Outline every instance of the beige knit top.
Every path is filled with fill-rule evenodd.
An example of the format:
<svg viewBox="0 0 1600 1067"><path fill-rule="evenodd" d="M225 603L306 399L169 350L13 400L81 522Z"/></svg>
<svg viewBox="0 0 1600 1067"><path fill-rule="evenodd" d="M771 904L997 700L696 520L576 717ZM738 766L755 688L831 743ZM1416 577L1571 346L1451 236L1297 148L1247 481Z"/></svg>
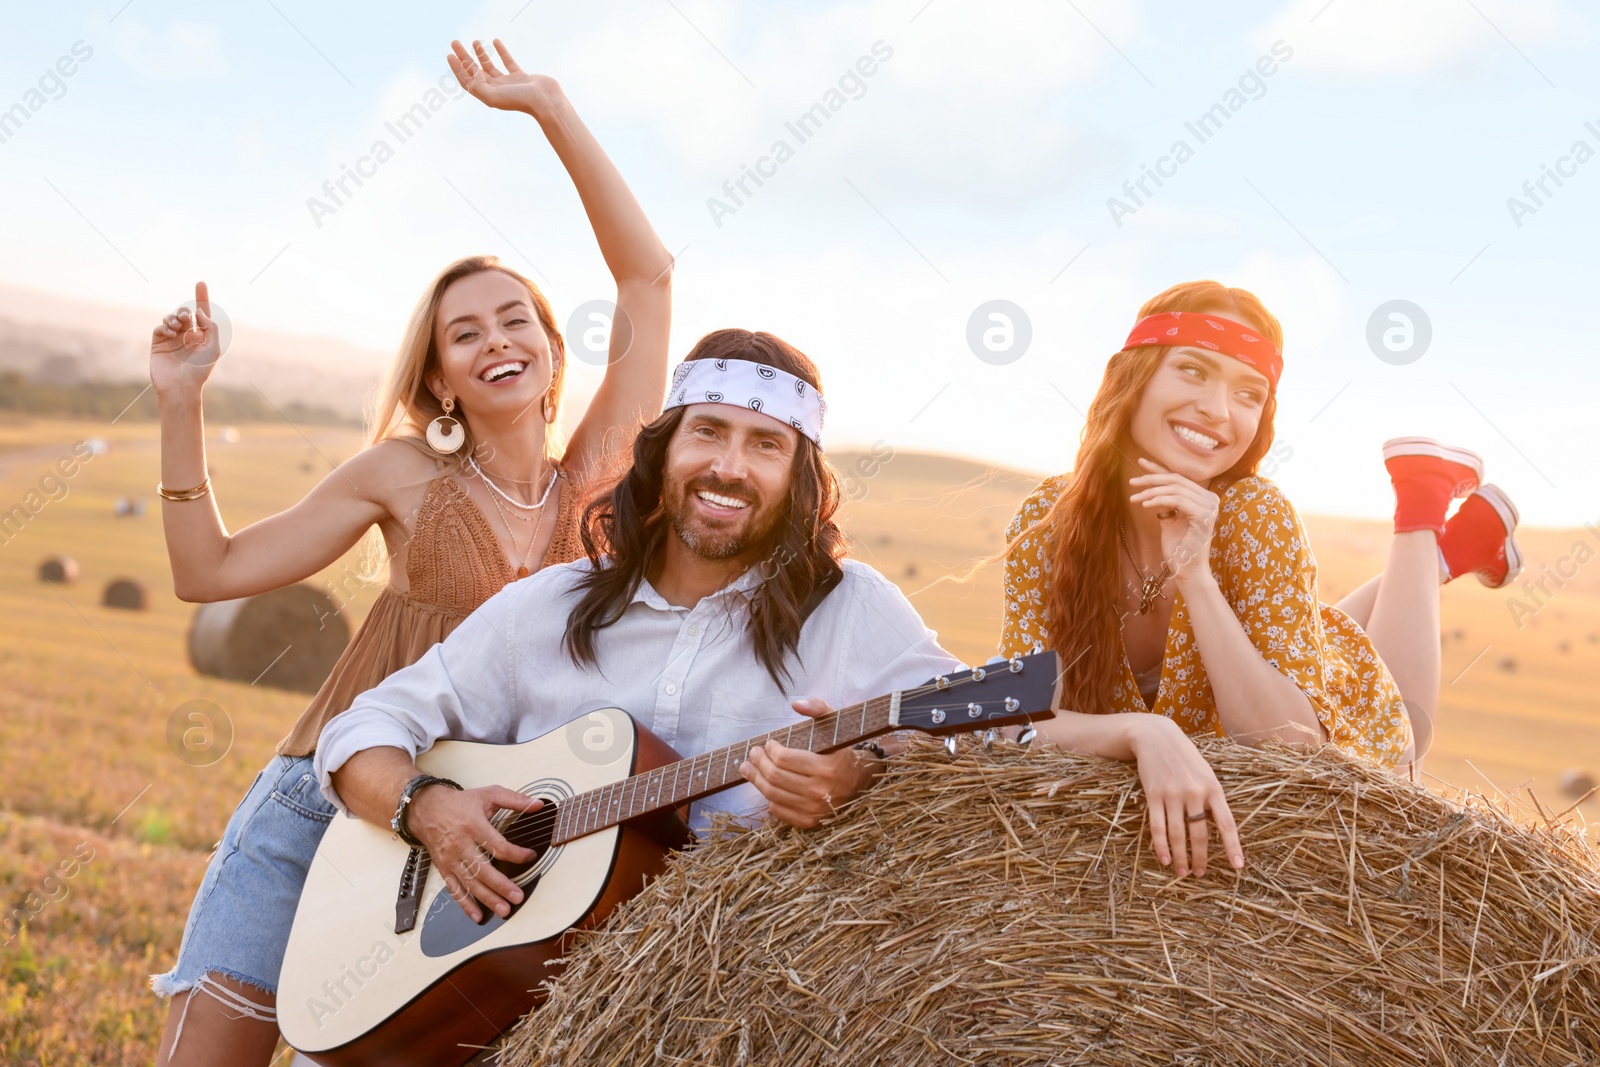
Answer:
<svg viewBox="0 0 1600 1067"><path fill-rule="evenodd" d="M430 481L414 522L406 563L410 592L387 585L306 710L277 748L278 754L297 757L312 754L325 724L393 672L417 661L430 648L447 636L473 611L516 576L486 516L451 473ZM584 555L578 531L582 502L570 478L562 471L555 530L541 566L569 562Z"/></svg>

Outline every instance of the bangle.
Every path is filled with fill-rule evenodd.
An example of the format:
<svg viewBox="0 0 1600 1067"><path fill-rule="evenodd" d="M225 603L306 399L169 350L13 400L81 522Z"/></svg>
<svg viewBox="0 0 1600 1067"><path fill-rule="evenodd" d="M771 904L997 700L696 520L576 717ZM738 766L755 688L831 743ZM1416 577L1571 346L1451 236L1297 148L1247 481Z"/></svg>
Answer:
<svg viewBox="0 0 1600 1067"><path fill-rule="evenodd" d="M887 753L874 741L864 741L853 746L854 750L859 751L870 751L880 760L887 760Z"/></svg>
<svg viewBox="0 0 1600 1067"><path fill-rule="evenodd" d="M446 785L459 791L463 789L460 784L452 780L428 774L419 774L408 781L401 794L393 817L390 823L391 829L396 836L412 848L424 848L423 844L409 832L406 819L409 807L416 793L421 789L429 785L439 784Z"/></svg>
<svg viewBox="0 0 1600 1067"><path fill-rule="evenodd" d="M184 501L197 499L209 493L209 477L197 486L190 489L180 490L170 490L158 482L157 491L162 498L175 501Z"/></svg>

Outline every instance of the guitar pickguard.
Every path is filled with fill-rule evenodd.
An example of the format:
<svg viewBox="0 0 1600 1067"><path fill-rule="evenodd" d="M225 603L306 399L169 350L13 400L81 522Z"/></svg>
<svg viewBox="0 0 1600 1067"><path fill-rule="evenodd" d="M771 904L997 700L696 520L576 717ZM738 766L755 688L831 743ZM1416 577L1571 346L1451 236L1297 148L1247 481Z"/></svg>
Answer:
<svg viewBox="0 0 1600 1067"><path fill-rule="evenodd" d="M510 842L535 851L533 861L518 864L496 859L492 865L523 890L523 901L512 905L509 914L504 918L486 908L484 921L475 923L441 884L424 917L418 945L424 955L430 957L446 956L483 939L516 916L525 902L530 899L542 876L554 864L562 849L549 847L560 805L573 794L566 782L547 779L525 785L518 792L544 799L545 805L534 812L520 813L506 812L492 822Z"/></svg>

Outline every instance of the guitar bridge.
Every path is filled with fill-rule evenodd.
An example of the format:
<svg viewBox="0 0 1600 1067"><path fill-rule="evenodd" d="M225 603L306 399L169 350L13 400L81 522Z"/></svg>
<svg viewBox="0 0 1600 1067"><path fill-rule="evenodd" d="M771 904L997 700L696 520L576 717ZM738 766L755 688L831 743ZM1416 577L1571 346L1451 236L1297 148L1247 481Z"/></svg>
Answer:
<svg viewBox="0 0 1600 1067"><path fill-rule="evenodd" d="M426 882L431 863L428 851L419 847L414 847L410 850L402 870L396 904L395 934L403 934L414 929L419 913L421 891Z"/></svg>

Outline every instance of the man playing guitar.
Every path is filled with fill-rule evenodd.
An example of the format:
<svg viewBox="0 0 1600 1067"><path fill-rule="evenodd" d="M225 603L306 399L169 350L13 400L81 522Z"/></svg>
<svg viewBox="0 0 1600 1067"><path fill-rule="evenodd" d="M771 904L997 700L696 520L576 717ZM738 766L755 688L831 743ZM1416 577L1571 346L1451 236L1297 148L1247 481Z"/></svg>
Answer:
<svg viewBox="0 0 1600 1067"><path fill-rule="evenodd" d="M327 798L355 816L395 828L424 846L453 897L476 923L485 907L504 918L523 894L490 860L527 864L534 853L507 840L491 821L501 810L529 811L542 803L503 785L464 790L419 774L414 758L442 738L512 744L553 731L588 709L619 706L682 755L703 753L884 692L909 687L960 667L894 584L864 563L847 560L844 536L834 521L840 487L819 446L825 408L815 367L805 355L770 334L725 329L703 337L674 375L664 414L638 434L631 467L612 491L589 505L582 523L587 560L539 571L494 595L443 642L360 698L322 732L315 768ZM702 829L715 809L808 827L871 784L881 760L859 748L820 754L771 742L753 747L739 769L747 783L695 802L690 825Z"/></svg>

